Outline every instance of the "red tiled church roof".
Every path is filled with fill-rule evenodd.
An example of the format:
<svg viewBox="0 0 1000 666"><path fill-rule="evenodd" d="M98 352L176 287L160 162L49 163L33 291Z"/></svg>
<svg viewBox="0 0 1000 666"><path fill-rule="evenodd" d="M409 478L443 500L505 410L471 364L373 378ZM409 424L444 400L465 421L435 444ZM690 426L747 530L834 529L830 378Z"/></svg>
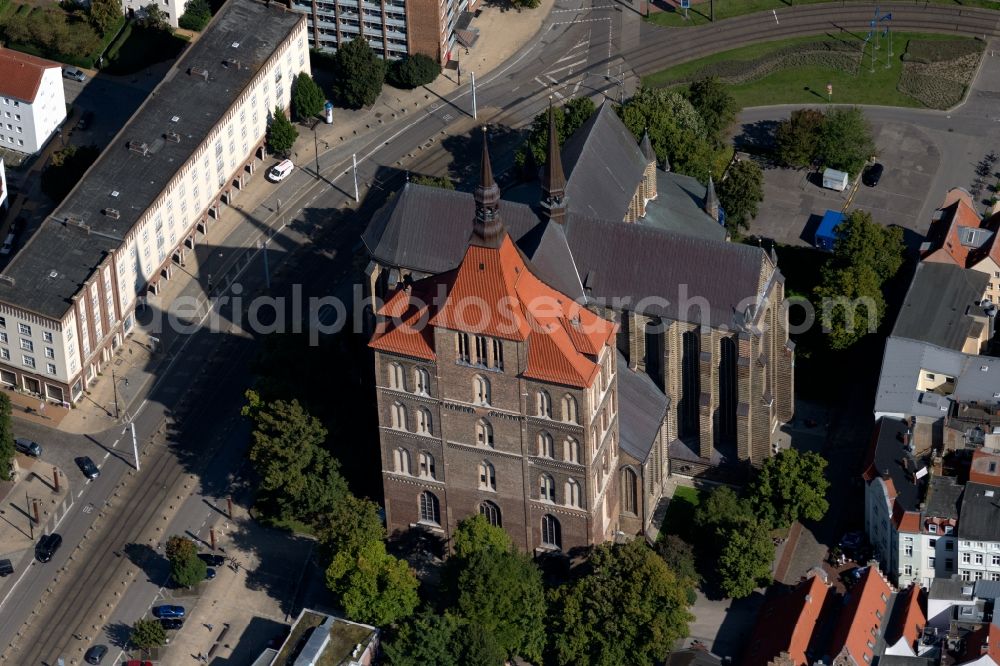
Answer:
<svg viewBox="0 0 1000 666"><path fill-rule="evenodd" d="M777 594L772 591L757 617L757 621L741 663L747 666L764 666L784 652L795 666L807 666L810 662L806 655L806 651L818 624L821 612L830 592L830 587L818 576L814 576L801 583L788 594Z"/></svg>
<svg viewBox="0 0 1000 666"><path fill-rule="evenodd" d="M33 103L37 94L45 69L60 68L59 63L16 51L0 47L0 95L24 101L29 103Z"/></svg>

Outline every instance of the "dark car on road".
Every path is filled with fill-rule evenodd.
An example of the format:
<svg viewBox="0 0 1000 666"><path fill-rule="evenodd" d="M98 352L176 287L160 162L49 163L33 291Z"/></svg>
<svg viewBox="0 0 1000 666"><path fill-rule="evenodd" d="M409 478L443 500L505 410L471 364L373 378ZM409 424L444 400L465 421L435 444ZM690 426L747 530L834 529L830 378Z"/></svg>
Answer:
<svg viewBox="0 0 1000 666"><path fill-rule="evenodd" d="M35 557L39 562L46 563L50 561L52 557L62 544L62 538L59 534L53 533L41 537L35 547Z"/></svg>
<svg viewBox="0 0 1000 666"><path fill-rule="evenodd" d="M74 459L74 461L86 478L92 480L98 478L101 472L89 456L82 456Z"/></svg>
<svg viewBox="0 0 1000 666"><path fill-rule="evenodd" d="M182 628L185 620L178 618L161 618L159 621L161 625L164 630L178 630Z"/></svg>
<svg viewBox="0 0 1000 666"><path fill-rule="evenodd" d="M216 554L206 553L199 553L198 558L205 562L208 567L222 567L225 563L225 557Z"/></svg>
<svg viewBox="0 0 1000 666"><path fill-rule="evenodd" d="M152 612L154 616L161 619L166 618L183 618L185 615L185 611L184 607L175 605L163 605L152 608Z"/></svg>
<svg viewBox="0 0 1000 666"><path fill-rule="evenodd" d="M0 577L5 577L14 573L13 565L10 559L0 559Z"/></svg>
<svg viewBox="0 0 1000 666"><path fill-rule="evenodd" d="M879 163L874 163L865 169L862 176L862 182L869 187L875 187L879 183L884 171L883 165Z"/></svg>
<svg viewBox="0 0 1000 666"><path fill-rule="evenodd" d="M15 438L14 442L16 450L24 454L35 457L39 457L42 453L42 449L40 445L33 441L25 438Z"/></svg>
<svg viewBox="0 0 1000 666"><path fill-rule="evenodd" d="M84 659L88 664L100 665L108 650L108 646L101 644L95 645L89 648L85 654Z"/></svg>

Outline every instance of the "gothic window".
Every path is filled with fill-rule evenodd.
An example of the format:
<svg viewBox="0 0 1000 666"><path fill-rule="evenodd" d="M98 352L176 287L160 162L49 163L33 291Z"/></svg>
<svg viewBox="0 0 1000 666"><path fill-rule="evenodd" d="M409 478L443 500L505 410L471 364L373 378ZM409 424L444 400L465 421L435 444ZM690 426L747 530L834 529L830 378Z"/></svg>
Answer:
<svg viewBox="0 0 1000 666"><path fill-rule="evenodd" d="M493 448L494 446L493 430L491 424L484 419L480 419L476 425L476 436L478 445Z"/></svg>
<svg viewBox="0 0 1000 666"><path fill-rule="evenodd" d="M488 348L489 346L489 339L483 336L475 336L476 354L475 362L480 365L487 366L489 358Z"/></svg>
<svg viewBox="0 0 1000 666"><path fill-rule="evenodd" d="M479 506L479 513L484 516L489 524L498 527L502 527L502 522L500 508L494 503L488 500L482 502Z"/></svg>
<svg viewBox="0 0 1000 666"><path fill-rule="evenodd" d="M490 404L491 394L490 384L489 380L479 375L476 375L473 380L474 386L474 399L475 403L485 405Z"/></svg>
<svg viewBox="0 0 1000 666"><path fill-rule="evenodd" d="M479 467L479 488L482 489L494 491L496 490L496 475L494 466L488 461L485 460L480 462Z"/></svg>
<svg viewBox="0 0 1000 666"><path fill-rule="evenodd" d="M563 405L563 420L567 422L578 423L577 403L574 397L569 394L565 394L562 401Z"/></svg>
<svg viewBox="0 0 1000 666"><path fill-rule="evenodd" d="M555 502L555 484L551 475L543 474L539 478L539 485L540 499L551 502Z"/></svg>
<svg viewBox="0 0 1000 666"><path fill-rule="evenodd" d="M630 468L624 468L622 471L622 508L626 513L637 514L638 500L638 491L637 476L634 470Z"/></svg>
<svg viewBox="0 0 1000 666"><path fill-rule="evenodd" d="M539 390L537 394L536 407L537 405L537 415L546 418L551 418L551 398L548 392L544 390Z"/></svg>
<svg viewBox="0 0 1000 666"><path fill-rule="evenodd" d="M391 408L391 427L395 429L400 429L405 430L407 427L407 418L406 409L404 405L396 401Z"/></svg>
<svg viewBox="0 0 1000 666"><path fill-rule="evenodd" d="M460 362L470 363L469 335L465 333L456 333L457 343L457 357Z"/></svg>
<svg viewBox="0 0 1000 666"><path fill-rule="evenodd" d="M388 376L389 386L391 389L404 390L403 371L402 367L397 363L393 362L388 365Z"/></svg>
<svg viewBox="0 0 1000 666"><path fill-rule="evenodd" d="M541 524L541 540L543 545L552 548L561 549L561 527L557 518L547 514L542 517Z"/></svg>
<svg viewBox="0 0 1000 666"><path fill-rule="evenodd" d="M436 525L440 525L440 510L438 498L434 494L429 491L423 491L419 497L420 521Z"/></svg>
<svg viewBox="0 0 1000 666"><path fill-rule="evenodd" d="M434 456L427 452L421 452L419 455L419 475L426 478L435 479L436 477Z"/></svg>
<svg viewBox="0 0 1000 666"><path fill-rule="evenodd" d="M567 462L576 463L580 463L580 445L578 441L572 437L568 437L565 441L564 446L564 458Z"/></svg>
<svg viewBox="0 0 1000 666"><path fill-rule="evenodd" d="M409 453L406 449L399 447L394 452L394 463L395 471L402 474L410 474L410 457Z"/></svg>
<svg viewBox="0 0 1000 666"><path fill-rule="evenodd" d="M579 508L581 507L581 494L580 485L575 479L568 479L565 484L565 503L569 506Z"/></svg>
<svg viewBox="0 0 1000 666"><path fill-rule="evenodd" d="M503 370L503 352L502 341L495 339L491 341L492 343L492 353L493 351L492 368L499 370Z"/></svg>
<svg viewBox="0 0 1000 666"><path fill-rule="evenodd" d="M427 370L423 368L414 368L414 376L415 392L419 394L426 395L429 393L429 374Z"/></svg>
<svg viewBox="0 0 1000 666"><path fill-rule="evenodd" d="M429 410L423 408L418 409L416 414L417 418L417 432L420 434L429 435L433 434L432 425L432 416Z"/></svg>
<svg viewBox="0 0 1000 666"><path fill-rule="evenodd" d="M548 458L554 458L554 446L552 436L547 432L539 432L537 439L538 447L538 456Z"/></svg>

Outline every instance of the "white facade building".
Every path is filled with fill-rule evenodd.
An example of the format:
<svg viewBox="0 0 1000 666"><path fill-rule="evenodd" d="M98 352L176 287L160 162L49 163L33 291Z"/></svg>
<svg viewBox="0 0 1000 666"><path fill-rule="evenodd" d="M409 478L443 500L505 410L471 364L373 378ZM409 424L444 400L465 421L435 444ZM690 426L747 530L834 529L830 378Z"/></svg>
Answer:
<svg viewBox="0 0 1000 666"><path fill-rule="evenodd" d="M31 55L0 47L0 146L20 152L32 154L38 152L66 119L66 106L60 64Z"/></svg>
<svg viewBox="0 0 1000 666"><path fill-rule="evenodd" d="M137 298L158 289L159 281L172 277L174 266L205 237L223 202L232 201L264 156L263 143L270 112L277 106L288 109L292 77L309 68L305 18L276 3L268 5L254 0L230 0L210 28L189 49L57 209L0 274L0 382L60 402L76 402L133 327Z"/></svg>
<svg viewBox="0 0 1000 666"><path fill-rule="evenodd" d="M123 0L123 9L125 14L130 18L143 13L143 8L151 4L156 4L164 13L168 24L177 29L180 16L184 14L188 0Z"/></svg>

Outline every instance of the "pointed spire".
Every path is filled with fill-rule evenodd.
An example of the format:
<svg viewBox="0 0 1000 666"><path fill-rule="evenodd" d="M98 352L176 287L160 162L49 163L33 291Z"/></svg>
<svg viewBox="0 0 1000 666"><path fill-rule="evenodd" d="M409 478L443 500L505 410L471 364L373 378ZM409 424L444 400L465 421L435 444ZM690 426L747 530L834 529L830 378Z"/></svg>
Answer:
<svg viewBox="0 0 1000 666"><path fill-rule="evenodd" d="M651 141L649 136L648 129L644 133L641 141L640 148L643 155L646 159L648 163L656 163L657 159L656 155L651 145Z"/></svg>
<svg viewBox="0 0 1000 666"><path fill-rule="evenodd" d="M480 181L475 190L474 197L476 210L472 243L488 247L498 247L505 231L500 220L499 211L500 191L494 179L488 149L486 127L482 127L483 135Z"/></svg>
<svg viewBox="0 0 1000 666"><path fill-rule="evenodd" d="M547 160L544 169L542 181L542 190L543 196L542 207L548 218L562 224L565 220L565 188L566 182L561 159L557 126L555 120L555 112L551 96L549 102L549 136Z"/></svg>
<svg viewBox="0 0 1000 666"><path fill-rule="evenodd" d="M718 221L719 217L719 202L716 193L713 179L710 174L708 181L703 210L715 220Z"/></svg>

